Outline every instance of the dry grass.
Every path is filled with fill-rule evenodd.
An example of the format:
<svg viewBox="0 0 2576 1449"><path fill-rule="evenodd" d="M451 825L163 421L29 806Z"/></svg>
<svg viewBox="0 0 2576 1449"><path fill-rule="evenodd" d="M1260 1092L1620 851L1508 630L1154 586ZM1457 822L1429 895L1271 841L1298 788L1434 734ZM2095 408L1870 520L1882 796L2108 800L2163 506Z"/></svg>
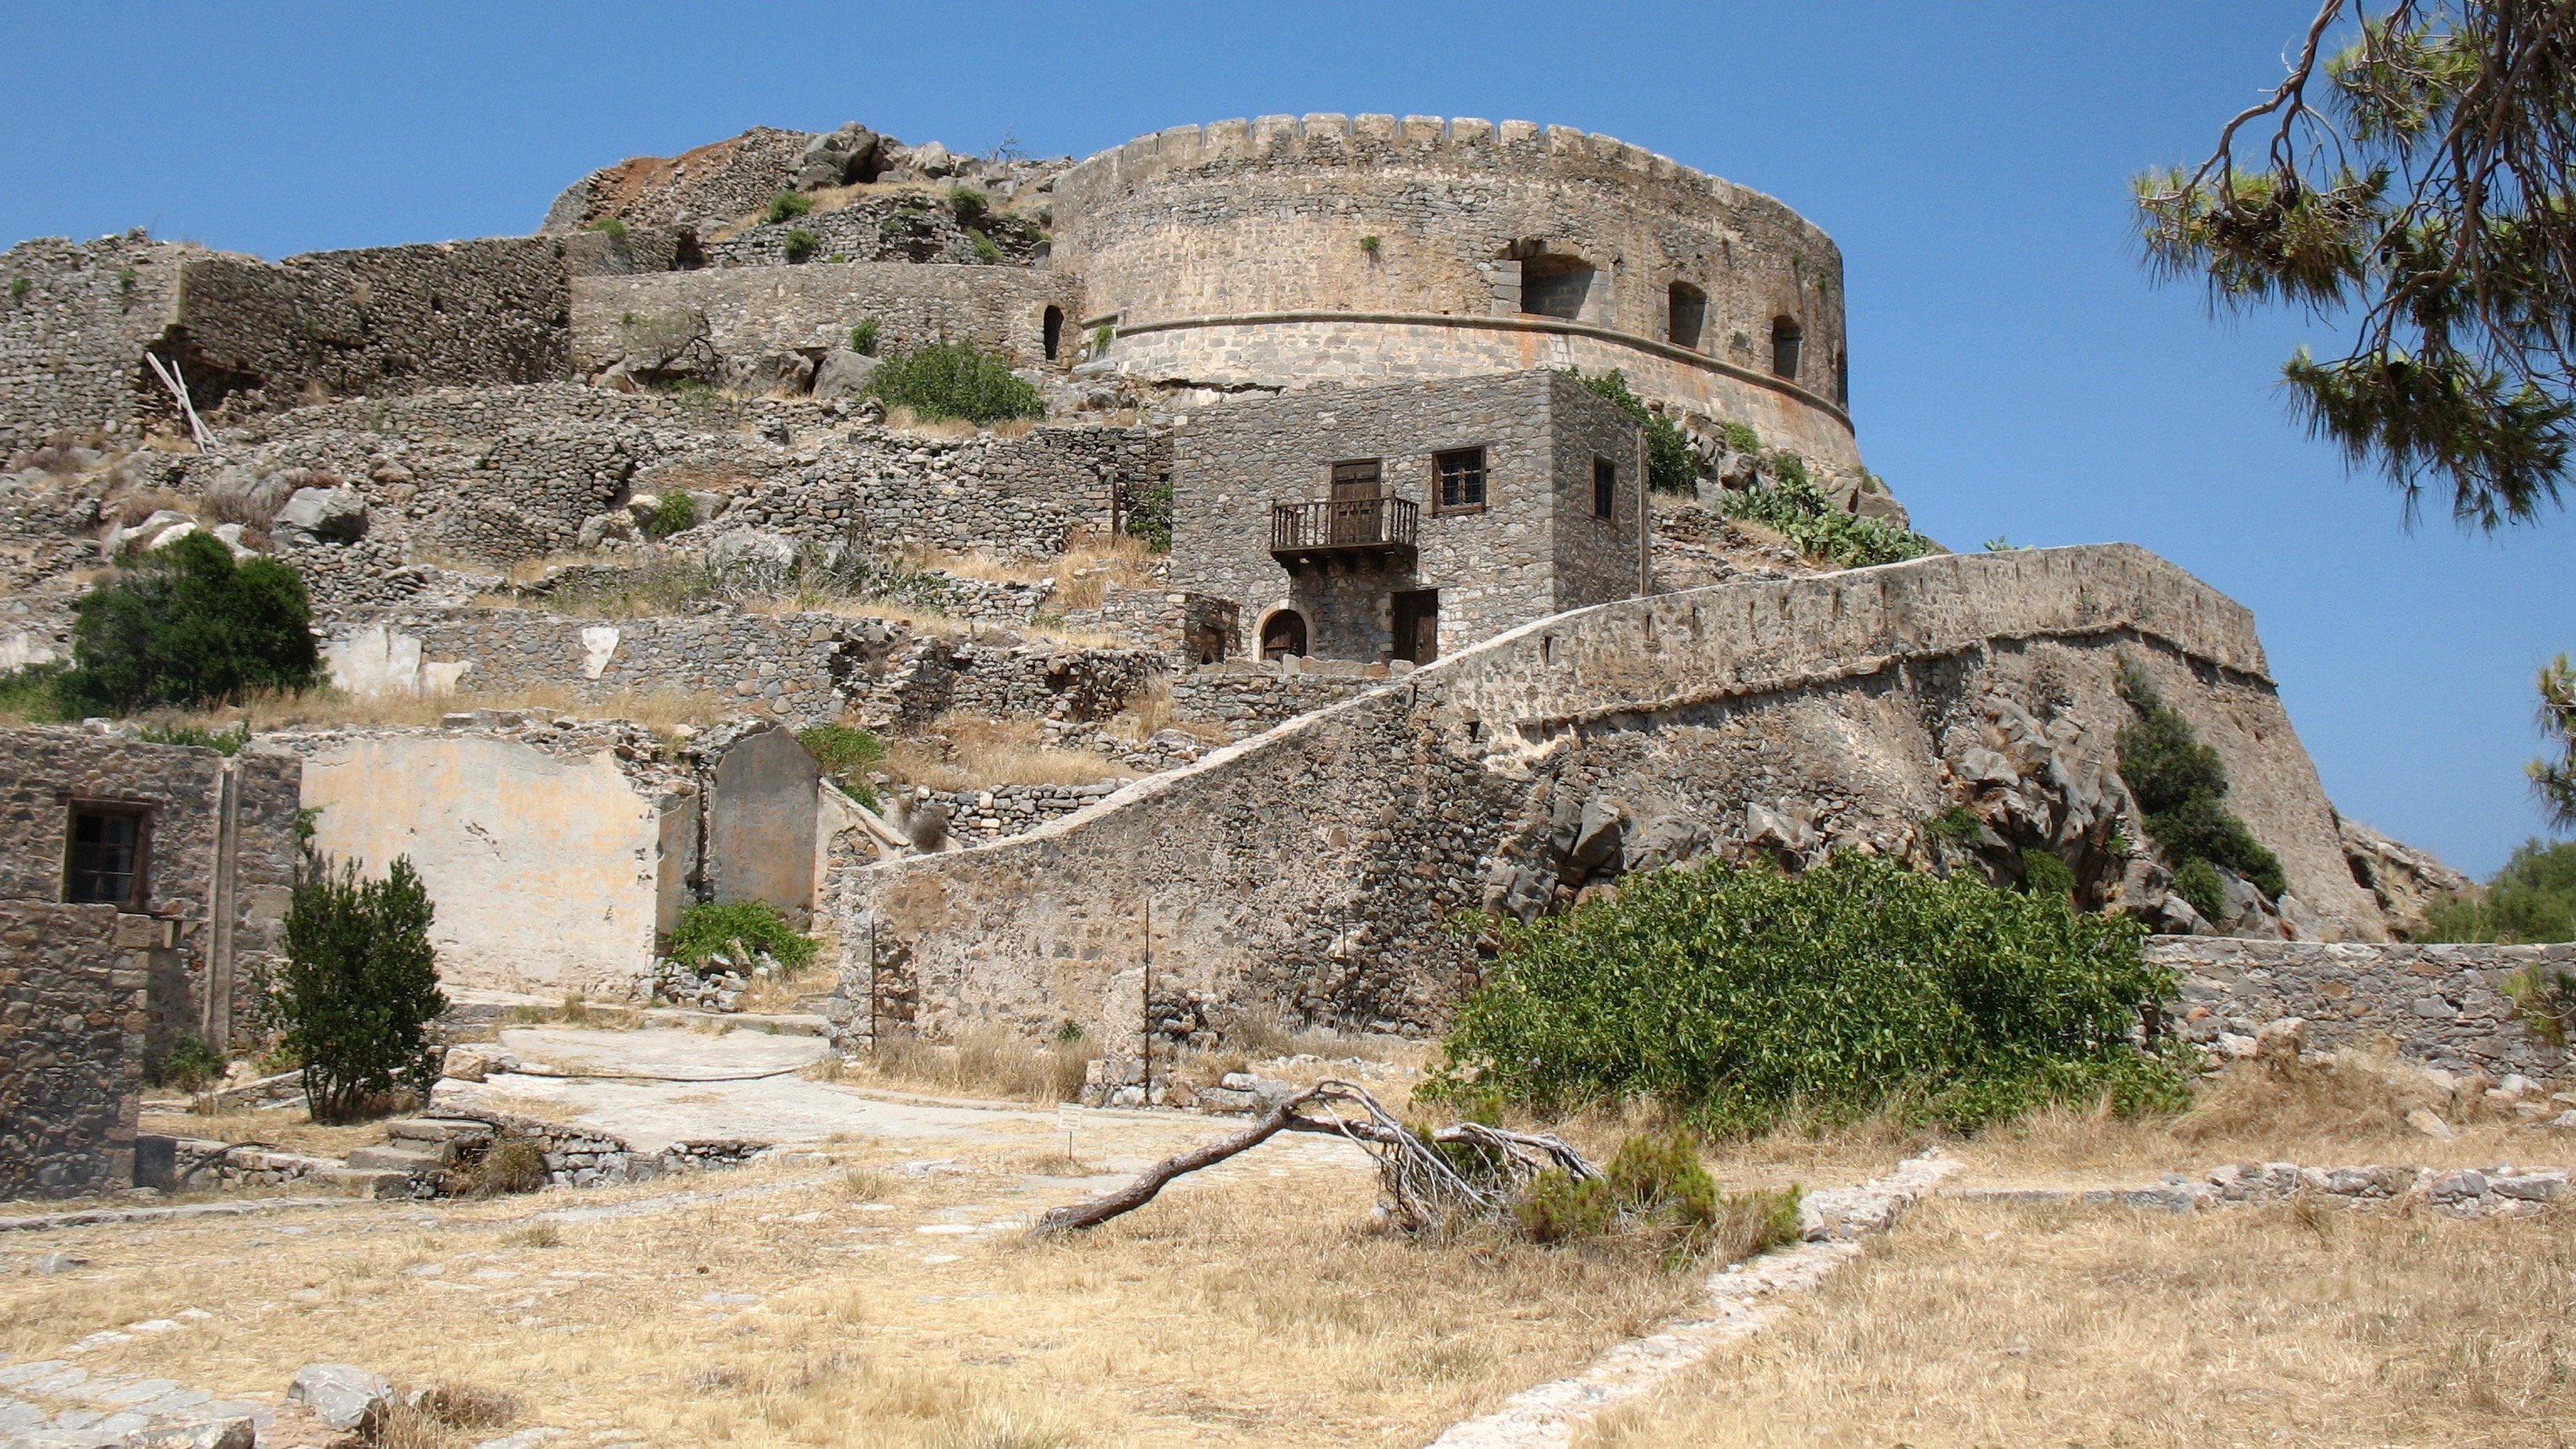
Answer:
<svg viewBox="0 0 2576 1449"><path fill-rule="evenodd" d="M1080 1042L1040 1048L1002 1028L980 1028L964 1033L954 1045L935 1044L892 1033L882 1038L855 1074L845 1074L843 1080L870 1080L887 1085L962 1096L1050 1105L1078 1097L1089 1053Z"/></svg>
<svg viewBox="0 0 2576 1449"><path fill-rule="evenodd" d="M1097 754L1040 745L1041 732L1034 720L995 720L949 714L933 722L924 736L890 742L885 769L900 781L947 791L979 789L1008 784L1091 784L1101 780L1131 778L1134 773Z"/></svg>
<svg viewBox="0 0 2576 1449"><path fill-rule="evenodd" d="M1578 1441L1589 1449L1998 1445L2565 1445L2576 1440L2576 1353L2564 1325L2576 1288L2576 1215L2503 1221L2388 1213L2303 1212L2295 1205L2188 1215L1943 1203L1923 1207L1774 1331L1721 1352L1678 1384L1619 1414Z"/></svg>
<svg viewBox="0 0 2576 1449"><path fill-rule="evenodd" d="M239 1111L216 1113L145 1111L139 1118L138 1132L214 1140L235 1144L256 1143L299 1154L339 1158L360 1147L378 1145L387 1140L383 1123L324 1124L312 1122L307 1107L300 1105L265 1111Z"/></svg>
<svg viewBox="0 0 2576 1449"><path fill-rule="evenodd" d="M354 695L326 686L294 693L257 693L242 702L211 709L177 713L154 721L225 730L246 722L254 732L355 724L436 725L446 714L480 709L523 710L546 717L631 721L663 734L680 724L704 728L734 713L720 697L702 692L625 689L587 701L565 687L541 686L515 690Z"/></svg>

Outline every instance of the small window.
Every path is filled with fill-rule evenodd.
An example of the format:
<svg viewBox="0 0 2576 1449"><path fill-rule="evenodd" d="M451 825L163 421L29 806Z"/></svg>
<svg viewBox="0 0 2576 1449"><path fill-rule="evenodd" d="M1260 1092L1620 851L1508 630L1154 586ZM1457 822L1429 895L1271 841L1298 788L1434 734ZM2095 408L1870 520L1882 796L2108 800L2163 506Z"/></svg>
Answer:
<svg viewBox="0 0 2576 1449"><path fill-rule="evenodd" d="M1593 517L1606 521L1614 516L1617 485L1617 467L1608 458L1596 457L1593 466Z"/></svg>
<svg viewBox="0 0 2576 1449"><path fill-rule="evenodd" d="M1050 305L1044 311L1042 321L1044 358L1049 361L1058 360L1060 351L1064 318L1061 308Z"/></svg>
<svg viewBox="0 0 2576 1449"><path fill-rule="evenodd" d="M1542 255L1522 261L1522 312L1573 321L1581 318L1594 279L1595 269L1578 256Z"/></svg>
<svg viewBox="0 0 2576 1449"><path fill-rule="evenodd" d="M1688 282L1674 281L1668 291L1668 340L1675 346L1696 350L1700 348L1706 309L1706 294L1702 289Z"/></svg>
<svg viewBox="0 0 2576 1449"><path fill-rule="evenodd" d="M1849 403L1849 374L1847 353L1837 349L1835 356L1835 395L1837 404L1848 407Z"/></svg>
<svg viewBox="0 0 2576 1449"><path fill-rule="evenodd" d="M143 897L147 817L141 809L84 805L72 807L65 874L64 899L70 903L107 903L126 909L138 909Z"/></svg>
<svg viewBox="0 0 2576 1449"><path fill-rule="evenodd" d="M1474 511L1485 507L1487 470L1485 452L1481 447L1434 454L1440 511Z"/></svg>
<svg viewBox="0 0 2576 1449"><path fill-rule="evenodd" d="M1783 316L1775 319L1772 330L1773 370L1777 376L1794 380L1799 376L1803 335L1802 328L1794 319Z"/></svg>

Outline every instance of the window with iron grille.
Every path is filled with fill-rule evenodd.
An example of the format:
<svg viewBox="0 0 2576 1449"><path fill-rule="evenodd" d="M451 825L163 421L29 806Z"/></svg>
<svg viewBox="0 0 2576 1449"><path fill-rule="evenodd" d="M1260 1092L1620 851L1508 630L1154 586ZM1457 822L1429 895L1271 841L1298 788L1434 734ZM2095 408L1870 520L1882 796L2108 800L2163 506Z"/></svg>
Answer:
<svg viewBox="0 0 2576 1449"><path fill-rule="evenodd" d="M105 903L136 910L142 902L148 818L139 808L84 805L72 806L65 872L64 900L71 903Z"/></svg>
<svg viewBox="0 0 2576 1449"><path fill-rule="evenodd" d="M1471 448L1436 454L1434 459L1438 482L1439 508L1444 511L1469 511L1485 507L1487 468L1484 448Z"/></svg>
<svg viewBox="0 0 2576 1449"><path fill-rule="evenodd" d="M1593 466L1593 515L1596 519L1607 520L1613 518L1617 480L1617 466L1608 458L1596 457Z"/></svg>

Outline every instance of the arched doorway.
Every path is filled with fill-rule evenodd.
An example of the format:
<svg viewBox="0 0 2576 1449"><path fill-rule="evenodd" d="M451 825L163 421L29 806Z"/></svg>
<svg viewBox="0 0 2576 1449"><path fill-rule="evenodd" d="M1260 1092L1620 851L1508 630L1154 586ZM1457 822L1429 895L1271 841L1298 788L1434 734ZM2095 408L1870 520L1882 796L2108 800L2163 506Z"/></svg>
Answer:
<svg viewBox="0 0 2576 1449"><path fill-rule="evenodd" d="M1289 655L1305 656L1308 649L1308 626L1302 615L1293 610L1282 609L1265 618L1261 630L1261 651L1263 660L1276 660Z"/></svg>
<svg viewBox="0 0 2576 1449"><path fill-rule="evenodd" d="M1049 305L1044 311L1042 321L1044 358L1049 361L1059 360L1064 320L1064 315L1060 307Z"/></svg>

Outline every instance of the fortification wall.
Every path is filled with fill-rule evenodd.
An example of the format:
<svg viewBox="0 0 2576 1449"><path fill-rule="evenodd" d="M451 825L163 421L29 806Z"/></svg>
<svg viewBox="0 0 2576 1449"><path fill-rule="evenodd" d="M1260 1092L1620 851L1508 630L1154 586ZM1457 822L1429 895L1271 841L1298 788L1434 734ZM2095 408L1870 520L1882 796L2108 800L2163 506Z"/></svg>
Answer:
<svg viewBox="0 0 2576 1449"><path fill-rule="evenodd" d="M865 320L879 323L879 347L887 351L940 341L968 342L1024 365L1044 359L1044 311L1054 305L1068 330L1081 308L1078 282L1062 274L1017 268L893 262L810 263L789 267L726 267L665 274L578 278L572 287L572 365L586 374L604 368L627 352L630 318L658 318L681 312L705 319L709 341L720 358L748 358L784 351L821 352L848 345L853 326Z"/></svg>
<svg viewBox="0 0 2576 1449"><path fill-rule="evenodd" d="M173 322L180 264L202 250L152 241L141 229L80 244L59 237L28 240L0 254L0 455L37 446L59 431L123 431L155 410L158 387L145 370L142 355Z"/></svg>
<svg viewBox="0 0 2576 1449"><path fill-rule="evenodd" d="M1733 585L1615 603L1539 622L1117 795L1101 806L993 846L855 871L844 883L842 940L865 940L862 916L874 913L881 947L904 954L932 1031L990 1019L1041 1032L1069 1017L1113 1036L1135 1030L1140 1008L1139 929L1150 898L1160 999L1193 999L1219 1012L1266 1006L1378 1030L1433 1031L1479 969L1470 943L1446 927L1457 910L1506 904L1532 864L1582 836L1634 870L1703 853L1762 854L1780 837L1774 816L1798 821L1802 848L1913 849L1921 822L1957 801L1965 752L2016 711L2048 721L2052 770L2096 780L2127 709L2114 690L2121 655L2134 658L2225 760L2236 788L2230 804L2281 858L2292 889L2332 933L2367 939L2384 934L2376 908L2343 865L2330 810L2274 692L2247 611L2143 550L2116 545L1932 559L1801 580Z"/></svg>
<svg viewBox="0 0 2576 1449"><path fill-rule="evenodd" d="M146 965L143 934L156 923L140 917L121 918L111 906L0 901L0 1019L9 1029L0 1035L0 1199L74 1196L131 1188L144 1059Z"/></svg>
<svg viewBox="0 0 2576 1449"><path fill-rule="evenodd" d="M2198 937L2159 937L2149 945L2148 958L2181 974L2186 1033L2212 1040L2219 1029L2250 1037L2261 1024L2284 1017L2303 1018L2311 1048L2373 1051L2392 1046L2411 1059L2451 1071L2553 1077L2568 1063L2568 1051L2530 1031L2503 988L2507 977L2534 965L2576 971L2576 944L2528 946L2289 942Z"/></svg>
<svg viewBox="0 0 2576 1449"><path fill-rule="evenodd" d="M1056 182L1054 265L1082 274L1093 314L1115 317L1122 338L1110 353L1125 371L1144 376L1272 386L1364 368L1379 377L1510 370L1566 360L1627 368L1649 395L1716 418L1741 419L1829 464L1857 462L1839 399L1845 350L1840 254L1828 236L1774 200L1608 137L1516 121L1318 114L1176 127L1088 158ZM1795 377L1772 376L1774 321L1786 317L1801 332ZM1696 337L1674 331L1674 284L1702 294ZM1576 260L1593 270L1580 289L1544 275Z"/></svg>

